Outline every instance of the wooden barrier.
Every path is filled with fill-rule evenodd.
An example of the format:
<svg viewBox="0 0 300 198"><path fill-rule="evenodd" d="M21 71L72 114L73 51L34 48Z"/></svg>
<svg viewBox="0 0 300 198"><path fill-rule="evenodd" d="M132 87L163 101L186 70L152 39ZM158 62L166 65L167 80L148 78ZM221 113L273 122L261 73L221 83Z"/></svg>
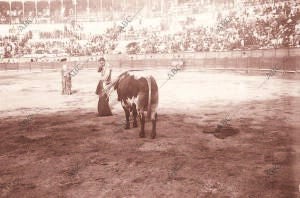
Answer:
<svg viewBox="0 0 300 198"><path fill-rule="evenodd" d="M185 67L188 69L212 69L235 70L243 70L247 71L252 70L270 70L276 67L288 72L300 72L300 48L294 48L290 49L271 49L259 50L237 51L215 52L205 52L191 53L193 52L170 54L157 54L135 55L104 55L111 66L120 68L124 67L129 68L170 68L172 64L172 61L180 59L185 60ZM98 64L97 61L99 57L93 56L89 57L69 57L67 62L60 62L57 57L48 62L30 62L28 58L20 61L19 63L0 63L0 71L7 70L42 70L53 69L60 70L63 64L66 64L71 67L75 67L78 63L80 68L96 68Z"/></svg>

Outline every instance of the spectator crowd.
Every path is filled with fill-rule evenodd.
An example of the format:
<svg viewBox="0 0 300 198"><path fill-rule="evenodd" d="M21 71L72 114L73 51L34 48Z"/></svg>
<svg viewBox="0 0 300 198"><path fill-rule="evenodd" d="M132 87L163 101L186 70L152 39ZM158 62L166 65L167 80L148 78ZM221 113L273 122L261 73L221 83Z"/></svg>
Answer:
<svg viewBox="0 0 300 198"><path fill-rule="evenodd" d="M256 5L249 5L245 7L237 7L216 13L216 23L212 26L196 25L197 18L189 17L185 22L181 23L181 28L177 31L165 31L164 28L158 31L151 28L145 28L139 29L129 25L123 34L130 36L132 42L128 43L126 52L116 52L119 53L140 54L151 53L171 53L186 52L219 51L274 48L300 47L300 33L297 29L300 25L300 6L294 1L284 1L286 2L267 3ZM0 41L6 50L5 56L32 54L37 50L41 50L48 53L54 49L60 49L71 56L82 56L86 55L114 53L119 43L126 41L123 36L118 35L122 30L120 26L115 25L113 28L108 28L105 33L97 35L87 35L81 27L71 28L65 27L63 31L59 30L52 32L39 32L40 41L30 42L32 35L30 34L21 39L10 37L0 37ZM14 44L9 47L7 40Z"/></svg>

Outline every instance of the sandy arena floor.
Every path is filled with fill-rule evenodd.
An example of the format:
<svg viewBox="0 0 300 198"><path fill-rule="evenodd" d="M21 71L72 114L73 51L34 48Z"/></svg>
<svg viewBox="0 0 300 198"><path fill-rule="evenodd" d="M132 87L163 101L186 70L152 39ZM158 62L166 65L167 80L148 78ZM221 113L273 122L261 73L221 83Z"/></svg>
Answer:
<svg viewBox="0 0 300 198"><path fill-rule="evenodd" d="M300 197L299 189L300 179L300 80L281 78L279 73L267 80L266 75L245 75L233 73L180 71L160 89L160 100L158 113L157 138L153 140L149 138L151 123L147 124L146 139L138 138L138 129L123 130L124 114L119 103L115 103L115 94L111 99L114 116L102 118L97 117L97 104L98 96L94 94L98 81L98 73L91 70L82 70L73 79L74 94L70 96L61 95L60 72L51 71L37 72L7 71L0 74L0 197L7 197L173 197L220 197L283 198ZM152 74L161 86L167 78L169 70L147 71ZM216 127L228 113L231 120L229 126L220 131L215 131ZM122 71L113 71L115 76Z"/></svg>

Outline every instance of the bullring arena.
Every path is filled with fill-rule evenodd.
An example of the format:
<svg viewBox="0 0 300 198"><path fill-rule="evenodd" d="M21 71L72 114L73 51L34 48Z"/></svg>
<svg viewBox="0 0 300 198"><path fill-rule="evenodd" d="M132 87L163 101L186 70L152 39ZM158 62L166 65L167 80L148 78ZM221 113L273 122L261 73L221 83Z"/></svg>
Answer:
<svg viewBox="0 0 300 198"><path fill-rule="evenodd" d="M299 180L299 133L299 101L300 89L296 74L285 74L278 71L268 79L266 73L252 73L211 70L182 69L168 80L168 69L144 69L143 73L152 74L161 86L159 90L160 99L158 111L157 138L153 140L149 138L150 125L146 125L146 139L138 138L138 129L124 130L124 113L114 94L111 97L113 117L97 117L97 97L94 92L97 85L97 74L95 68L83 68L73 79L73 95L61 95L60 82L60 71L52 70L37 70L1 71L1 166L1 194L5 197L43 197L51 195L51 197L276 197L297 197ZM231 118L230 127L220 132L215 131L216 126L229 113ZM113 79L122 72L133 68L115 68L113 74Z"/></svg>
<svg viewBox="0 0 300 198"><path fill-rule="evenodd" d="M121 0L34 0L2 0L0 6L0 197L15 198L40 198L49 197L58 198L256 198L300 198L300 0L263 0ZM144 102L136 103L138 107L157 110L157 124L153 113L152 120L147 120L143 138L143 115L137 129L132 127L137 121L130 117L130 129L124 129L129 126L124 111L132 110L134 106L123 108L117 99L128 99L129 95L139 94ZM156 109L157 91L153 77L157 81L159 100ZM119 75L127 71L132 72L120 80ZM113 86L120 92L109 92L108 86ZM109 94L109 106L105 100Z"/></svg>

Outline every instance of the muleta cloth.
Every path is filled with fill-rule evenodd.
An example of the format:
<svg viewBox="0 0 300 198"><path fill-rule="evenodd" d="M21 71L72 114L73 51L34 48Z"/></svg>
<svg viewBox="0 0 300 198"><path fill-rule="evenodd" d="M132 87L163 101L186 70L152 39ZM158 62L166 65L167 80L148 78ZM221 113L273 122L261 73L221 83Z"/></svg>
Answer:
<svg viewBox="0 0 300 198"><path fill-rule="evenodd" d="M103 83L104 83L103 80L100 80L97 87L96 94L99 95L98 106L98 114L100 117L107 116L111 116L112 114L109 104L109 98L107 94L104 90Z"/></svg>

